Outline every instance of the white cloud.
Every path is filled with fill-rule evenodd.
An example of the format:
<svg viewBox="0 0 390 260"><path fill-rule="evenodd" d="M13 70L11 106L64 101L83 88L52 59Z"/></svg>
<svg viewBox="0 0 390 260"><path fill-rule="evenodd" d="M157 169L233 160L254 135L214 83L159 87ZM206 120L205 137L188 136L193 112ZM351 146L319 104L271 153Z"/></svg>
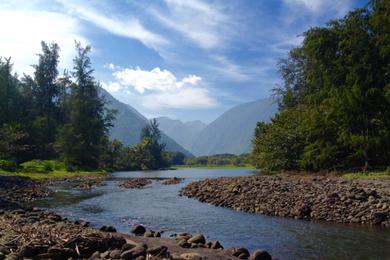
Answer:
<svg viewBox="0 0 390 260"><path fill-rule="evenodd" d="M101 82L102 87L108 91L111 92L117 92L121 89L121 85L119 83L115 82L111 82L105 83L106 82Z"/></svg>
<svg viewBox="0 0 390 260"><path fill-rule="evenodd" d="M161 46L168 45L168 40L162 36L152 32L145 28L140 22L140 21L133 17L122 19L107 16L100 12L94 9L90 6L84 6L81 2L77 2L66 0L57 0L60 2L73 14L77 15L80 18L90 22L103 29L113 34L121 36L138 40L146 46L157 50Z"/></svg>
<svg viewBox="0 0 390 260"><path fill-rule="evenodd" d="M201 80L201 78L194 75L190 75L186 77L181 80L177 80L177 79L170 71L166 70L162 70L158 67L151 70L152 71L143 70L138 67L134 69L127 68L114 72L114 76L122 85L129 86L133 86L139 93L143 93L147 90L167 91L174 90L181 88L188 85L196 86Z"/></svg>
<svg viewBox="0 0 390 260"><path fill-rule="evenodd" d="M135 69L129 68L119 69L113 72L113 75L118 82L102 83L102 86L110 92L115 92L122 91L125 93L131 88L135 90L140 98L143 106L150 109L163 108L208 108L216 106L218 104L216 100L210 96L210 94L206 87L202 83L202 78L196 75L189 75L178 80L174 74L167 70L163 70L157 67L149 71L147 70L143 70L138 67Z"/></svg>
<svg viewBox="0 0 390 260"><path fill-rule="evenodd" d="M191 41L203 48L207 49L219 47L223 45L227 35L229 34L227 29L231 24L230 19L218 9L220 9L217 5L212 6L198 0L165 0L168 10L160 11L153 9L149 12L160 21L164 25L178 32Z"/></svg>
<svg viewBox="0 0 390 260"><path fill-rule="evenodd" d="M75 40L80 41L83 45L88 42L81 34L79 30L80 27L76 19L60 13L47 11L28 10L24 9L18 10L11 5L0 10L0 34L1 38L0 43L0 56L7 57L11 56L16 71L20 74L24 73L31 74L33 71L32 64L36 64L38 60L36 54L40 53L41 47L40 42L43 40L49 43L54 42L58 43L61 49L60 54L60 62L59 67L61 71L63 68L72 69L72 61L75 55Z"/></svg>

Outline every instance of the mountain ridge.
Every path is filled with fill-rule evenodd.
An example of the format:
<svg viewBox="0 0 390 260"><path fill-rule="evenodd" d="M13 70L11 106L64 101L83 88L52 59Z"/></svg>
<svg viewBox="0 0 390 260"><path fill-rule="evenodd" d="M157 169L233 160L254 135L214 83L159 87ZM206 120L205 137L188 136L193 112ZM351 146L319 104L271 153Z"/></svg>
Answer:
<svg viewBox="0 0 390 260"><path fill-rule="evenodd" d="M195 156L206 155L221 154L225 153L236 154L248 153L251 149L251 141L253 137L255 128L258 121L269 122L272 117L277 111L277 103L271 98L266 98L238 105L226 111L220 116L208 125L199 135L190 150Z"/></svg>
<svg viewBox="0 0 390 260"><path fill-rule="evenodd" d="M148 119L130 105L123 103L116 99L109 93L105 90L101 88L101 94L107 102L106 107L109 109L116 110L115 118L113 122L113 126L109 132L111 138L119 140L125 144L131 146L136 145L140 140L141 132L142 128L148 124ZM166 151L181 152L188 156L193 156L190 152L184 148L168 135L163 131L161 131L161 142L166 144Z"/></svg>

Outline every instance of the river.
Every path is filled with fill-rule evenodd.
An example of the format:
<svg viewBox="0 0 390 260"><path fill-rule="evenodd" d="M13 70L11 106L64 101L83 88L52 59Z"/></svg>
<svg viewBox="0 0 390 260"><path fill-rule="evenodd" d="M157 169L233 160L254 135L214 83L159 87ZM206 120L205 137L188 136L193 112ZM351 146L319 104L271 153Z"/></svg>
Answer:
<svg viewBox="0 0 390 260"><path fill-rule="evenodd" d="M53 187L56 191L53 196L46 198L39 202L40 205L71 219L88 220L92 226L97 227L104 225L111 225L116 227L119 232L128 233L132 225L141 224L151 229L164 231L164 236L182 232L201 233L211 240L219 240L225 248L232 247L247 247L250 251L259 248L263 248L270 252L272 256L281 259L390 259L390 230L376 227L313 222L239 212L225 208L217 207L179 196L178 191L190 182L206 178L214 178L224 176L242 176L254 174L251 169L210 169L195 168L165 171L129 172L117 172L110 175L102 186L89 191L72 189L61 186ZM177 177L184 178L183 182L177 185L163 185L157 181L143 189L120 189L117 184L124 179L133 177Z"/></svg>

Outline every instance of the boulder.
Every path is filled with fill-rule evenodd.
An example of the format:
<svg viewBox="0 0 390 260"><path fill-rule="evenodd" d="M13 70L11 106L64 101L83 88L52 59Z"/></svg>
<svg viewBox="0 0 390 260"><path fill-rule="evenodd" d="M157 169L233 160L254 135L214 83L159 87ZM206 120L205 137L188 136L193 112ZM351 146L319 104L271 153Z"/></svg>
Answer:
<svg viewBox="0 0 390 260"><path fill-rule="evenodd" d="M245 248L233 248L231 251L233 256L238 257L240 259L247 259L250 255L249 251Z"/></svg>
<svg viewBox="0 0 390 260"><path fill-rule="evenodd" d="M146 253L149 254L151 254L153 256L161 256L159 257L165 256L168 250L169 249L165 246L158 246L156 247L155 247L147 249Z"/></svg>
<svg viewBox="0 0 390 260"><path fill-rule="evenodd" d="M119 259L121 256L121 250L116 249L112 251L111 251L109 255L110 258L115 259Z"/></svg>
<svg viewBox="0 0 390 260"><path fill-rule="evenodd" d="M139 235L143 235L146 231L145 227L144 227L141 225L137 225L131 230L131 234L132 233L139 236Z"/></svg>
<svg viewBox="0 0 390 260"><path fill-rule="evenodd" d="M251 254L250 260L272 260L272 258L270 254L267 251L260 249L256 250L255 250L252 255Z"/></svg>
<svg viewBox="0 0 390 260"><path fill-rule="evenodd" d="M187 241L188 243L192 243L199 244L197 243L205 244L206 241L204 236L200 234L196 235L195 235L188 239Z"/></svg>
<svg viewBox="0 0 390 260"><path fill-rule="evenodd" d="M211 243L210 248L213 249L223 249L223 247L220 243L219 241L215 241Z"/></svg>

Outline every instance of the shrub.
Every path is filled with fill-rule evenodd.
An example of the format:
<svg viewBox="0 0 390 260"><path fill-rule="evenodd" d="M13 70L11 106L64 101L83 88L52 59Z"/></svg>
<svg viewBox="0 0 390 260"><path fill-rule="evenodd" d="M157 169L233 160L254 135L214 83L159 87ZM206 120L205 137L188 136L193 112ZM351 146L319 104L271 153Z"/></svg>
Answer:
<svg viewBox="0 0 390 260"><path fill-rule="evenodd" d="M22 169L24 172L31 173L47 173L51 171L56 170L62 169L65 167L62 164L55 161L49 160L31 160L33 161L28 161L21 164Z"/></svg>
<svg viewBox="0 0 390 260"><path fill-rule="evenodd" d="M9 160L0 160L0 170L6 171L13 172L17 170L17 163L13 161Z"/></svg>

